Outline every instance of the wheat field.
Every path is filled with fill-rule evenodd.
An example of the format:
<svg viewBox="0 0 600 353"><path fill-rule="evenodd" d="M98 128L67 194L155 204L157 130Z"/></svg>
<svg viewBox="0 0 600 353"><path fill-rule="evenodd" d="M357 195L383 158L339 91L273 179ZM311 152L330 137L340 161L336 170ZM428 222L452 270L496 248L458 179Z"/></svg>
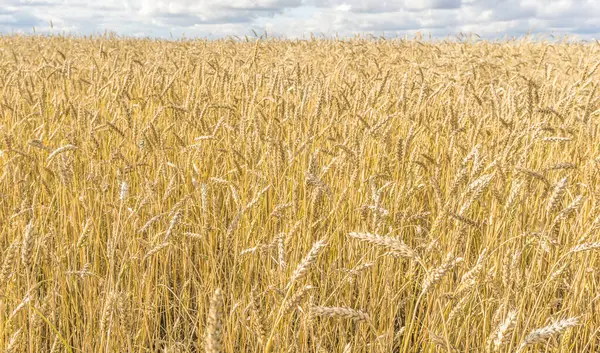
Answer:
<svg viewBox="0 0 600 353"><path fill-rule="evenodd" d="M371 38L286 40L279 39L162 41L105 37L0 36L0 350L4 352L261 352L596 352L600 350L600 156L599 43L518 39L489 42L472 38L432 41Z"/></svg>

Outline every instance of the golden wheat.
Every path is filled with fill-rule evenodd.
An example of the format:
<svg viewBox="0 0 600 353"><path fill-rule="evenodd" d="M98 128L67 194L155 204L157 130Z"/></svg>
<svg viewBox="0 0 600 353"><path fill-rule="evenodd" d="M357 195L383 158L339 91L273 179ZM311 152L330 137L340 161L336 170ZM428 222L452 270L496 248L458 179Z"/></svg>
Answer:
<svg viewBox="0 0 600 353"><path fill-rule="evenodd" d="M88 37L10 35L0 39L0 352L376 352L490 351L600 352L598 305L600 228L600 99L597 88L600 77L600 48L596 42L518 39L492 42L466 37L434 41L373 38L284 40L269 38L176 41L121 38L111 35Z"/></svg>

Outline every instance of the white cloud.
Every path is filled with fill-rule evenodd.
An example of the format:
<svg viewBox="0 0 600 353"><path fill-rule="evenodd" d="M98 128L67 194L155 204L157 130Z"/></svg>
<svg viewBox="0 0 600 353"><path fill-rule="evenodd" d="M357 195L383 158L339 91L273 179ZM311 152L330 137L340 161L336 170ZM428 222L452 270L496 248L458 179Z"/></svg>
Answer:
<svg viewBox="0 0 600 353"><path fill-rule="evenodd" d="M107 30L126 35L167 37L172 33L175 37L184 33L188 36L217 37L232 35L249 35L253 29L259 32L265 29L275 36L300 37L311 33L343 36L358 33L384 34L390 36L410 34L419 31L442 37L463 32L474 32L485 37L496 37L521 35L531 31L535 33L575 34L585 38L595 37L600 30L600 2L595 0L554 0L550 3L546 0L228 0L106 0L100 1L78 0L0 0L0 33L29 32L35 27L37 32L63 32L79 34L102 33ZM50 29L50 20L55 28Z"/></svg>
<svg viewBox="0 0 600 353"><path fill-rule="evenodd" d="M422 0L420 1L406 1L406 7L410 9L419 10L442 9L456 9L461 7L461 0Z"/></svg>

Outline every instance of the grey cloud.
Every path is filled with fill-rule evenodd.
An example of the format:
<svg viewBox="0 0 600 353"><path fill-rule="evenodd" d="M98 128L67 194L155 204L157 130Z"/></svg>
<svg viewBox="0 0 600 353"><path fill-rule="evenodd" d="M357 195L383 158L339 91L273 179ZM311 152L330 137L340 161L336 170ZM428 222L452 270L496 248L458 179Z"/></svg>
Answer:
<svg viewBox="0 0 600 353"><path fill-rule="evenodd" d="M15 10L13 11L5 11L0 19L0 26L7 26L12 27L15 29L30 29L34 27L38 26L43 23L42 19L35 16L26 11L22 10Z"/></svg>
<svg viewBox="0 0 600 353"><path fill-rule="evenodd" d="M440 10L453 9L457 9L461 7L462 0L389 0L385 1L365 0L309 0L305 3L322 8L333 8L337 6L342 6L346 5L350 7L350 12L363 13L385 13L394 12L402 10L409 11Z"/></svg>
<svg viewBox="0 0 600 353"><path fill-rule="evenodd" d="M486 22L495 21L506 21L536 17L536 7L530 4L517 0L506 0L496 1L484 0L486 1L478 0L464 5L462 13L464 14L465 21L477 19L483 17Z"/></svg>
<svg viewBox="0 0 600 353"><path fill-rule="evenodd" d="M461 7L461 0L426 0L414 1L406 0L406 7L410 9L419 10L444 9L457 9Z"/></svg>
<svg viewBox="0 0 600 353"><path fill-rule="evenodd" d="M225 13L213 14L207 17L189 14L160 14L154 18L165 25L177 27L187 27L202 24L213 24L215 25L223 23L248 23L252 21L252 19L239 13Z"/></svg>
<svg viewBox="0 0 600 353"><path fill-rule="evenodd" d="M375 1L363 0L327 0L323 1L315 0L313 1L307 1L308 4L325 9L330 9L339 6L349 6L349 11L357 13L383 13L396 11L404 8L404 0Z"/></svg>
<svg viewBox="0 0 600 353"><path fill-rule="evenodd" d="M592 0L555 0L550 7L545 0L229 0L225 2L221 0L106 0L102 1L74 0L0 0L0 32L20 31L29 32L33 26L38 32L63 31L82 34L99 33L109 29L125 35L160 37L185 33L189 36L215 37L250 34L252 29L259 31L266 29L271 33L287 37L299 37L305 34L314 33L349 35L360 33L395 35L410 34L419 31L441 37L461 32L474 32L486 37L496 37L525 34L533 28L534 32L551 32L561 34L578 33L587 38L600 32L600 2ZM49 28L50 19L54 22L55 30Z"/></svg>

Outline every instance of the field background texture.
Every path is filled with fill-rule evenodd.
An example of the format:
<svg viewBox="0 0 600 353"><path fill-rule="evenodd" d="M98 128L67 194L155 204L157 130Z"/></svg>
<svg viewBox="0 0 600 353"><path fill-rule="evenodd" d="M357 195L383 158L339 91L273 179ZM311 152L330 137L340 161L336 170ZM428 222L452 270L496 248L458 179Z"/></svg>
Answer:
<svg viewBox="0 0 600 353"><path fill-rule="evenodd" d="M596 352L600 350L600 156L599 43L551 42L524 40L493 42L465 38L438 42L368 38L291 40L158 41L145 39L0 36L0 352L263 352Z"/></svg>

